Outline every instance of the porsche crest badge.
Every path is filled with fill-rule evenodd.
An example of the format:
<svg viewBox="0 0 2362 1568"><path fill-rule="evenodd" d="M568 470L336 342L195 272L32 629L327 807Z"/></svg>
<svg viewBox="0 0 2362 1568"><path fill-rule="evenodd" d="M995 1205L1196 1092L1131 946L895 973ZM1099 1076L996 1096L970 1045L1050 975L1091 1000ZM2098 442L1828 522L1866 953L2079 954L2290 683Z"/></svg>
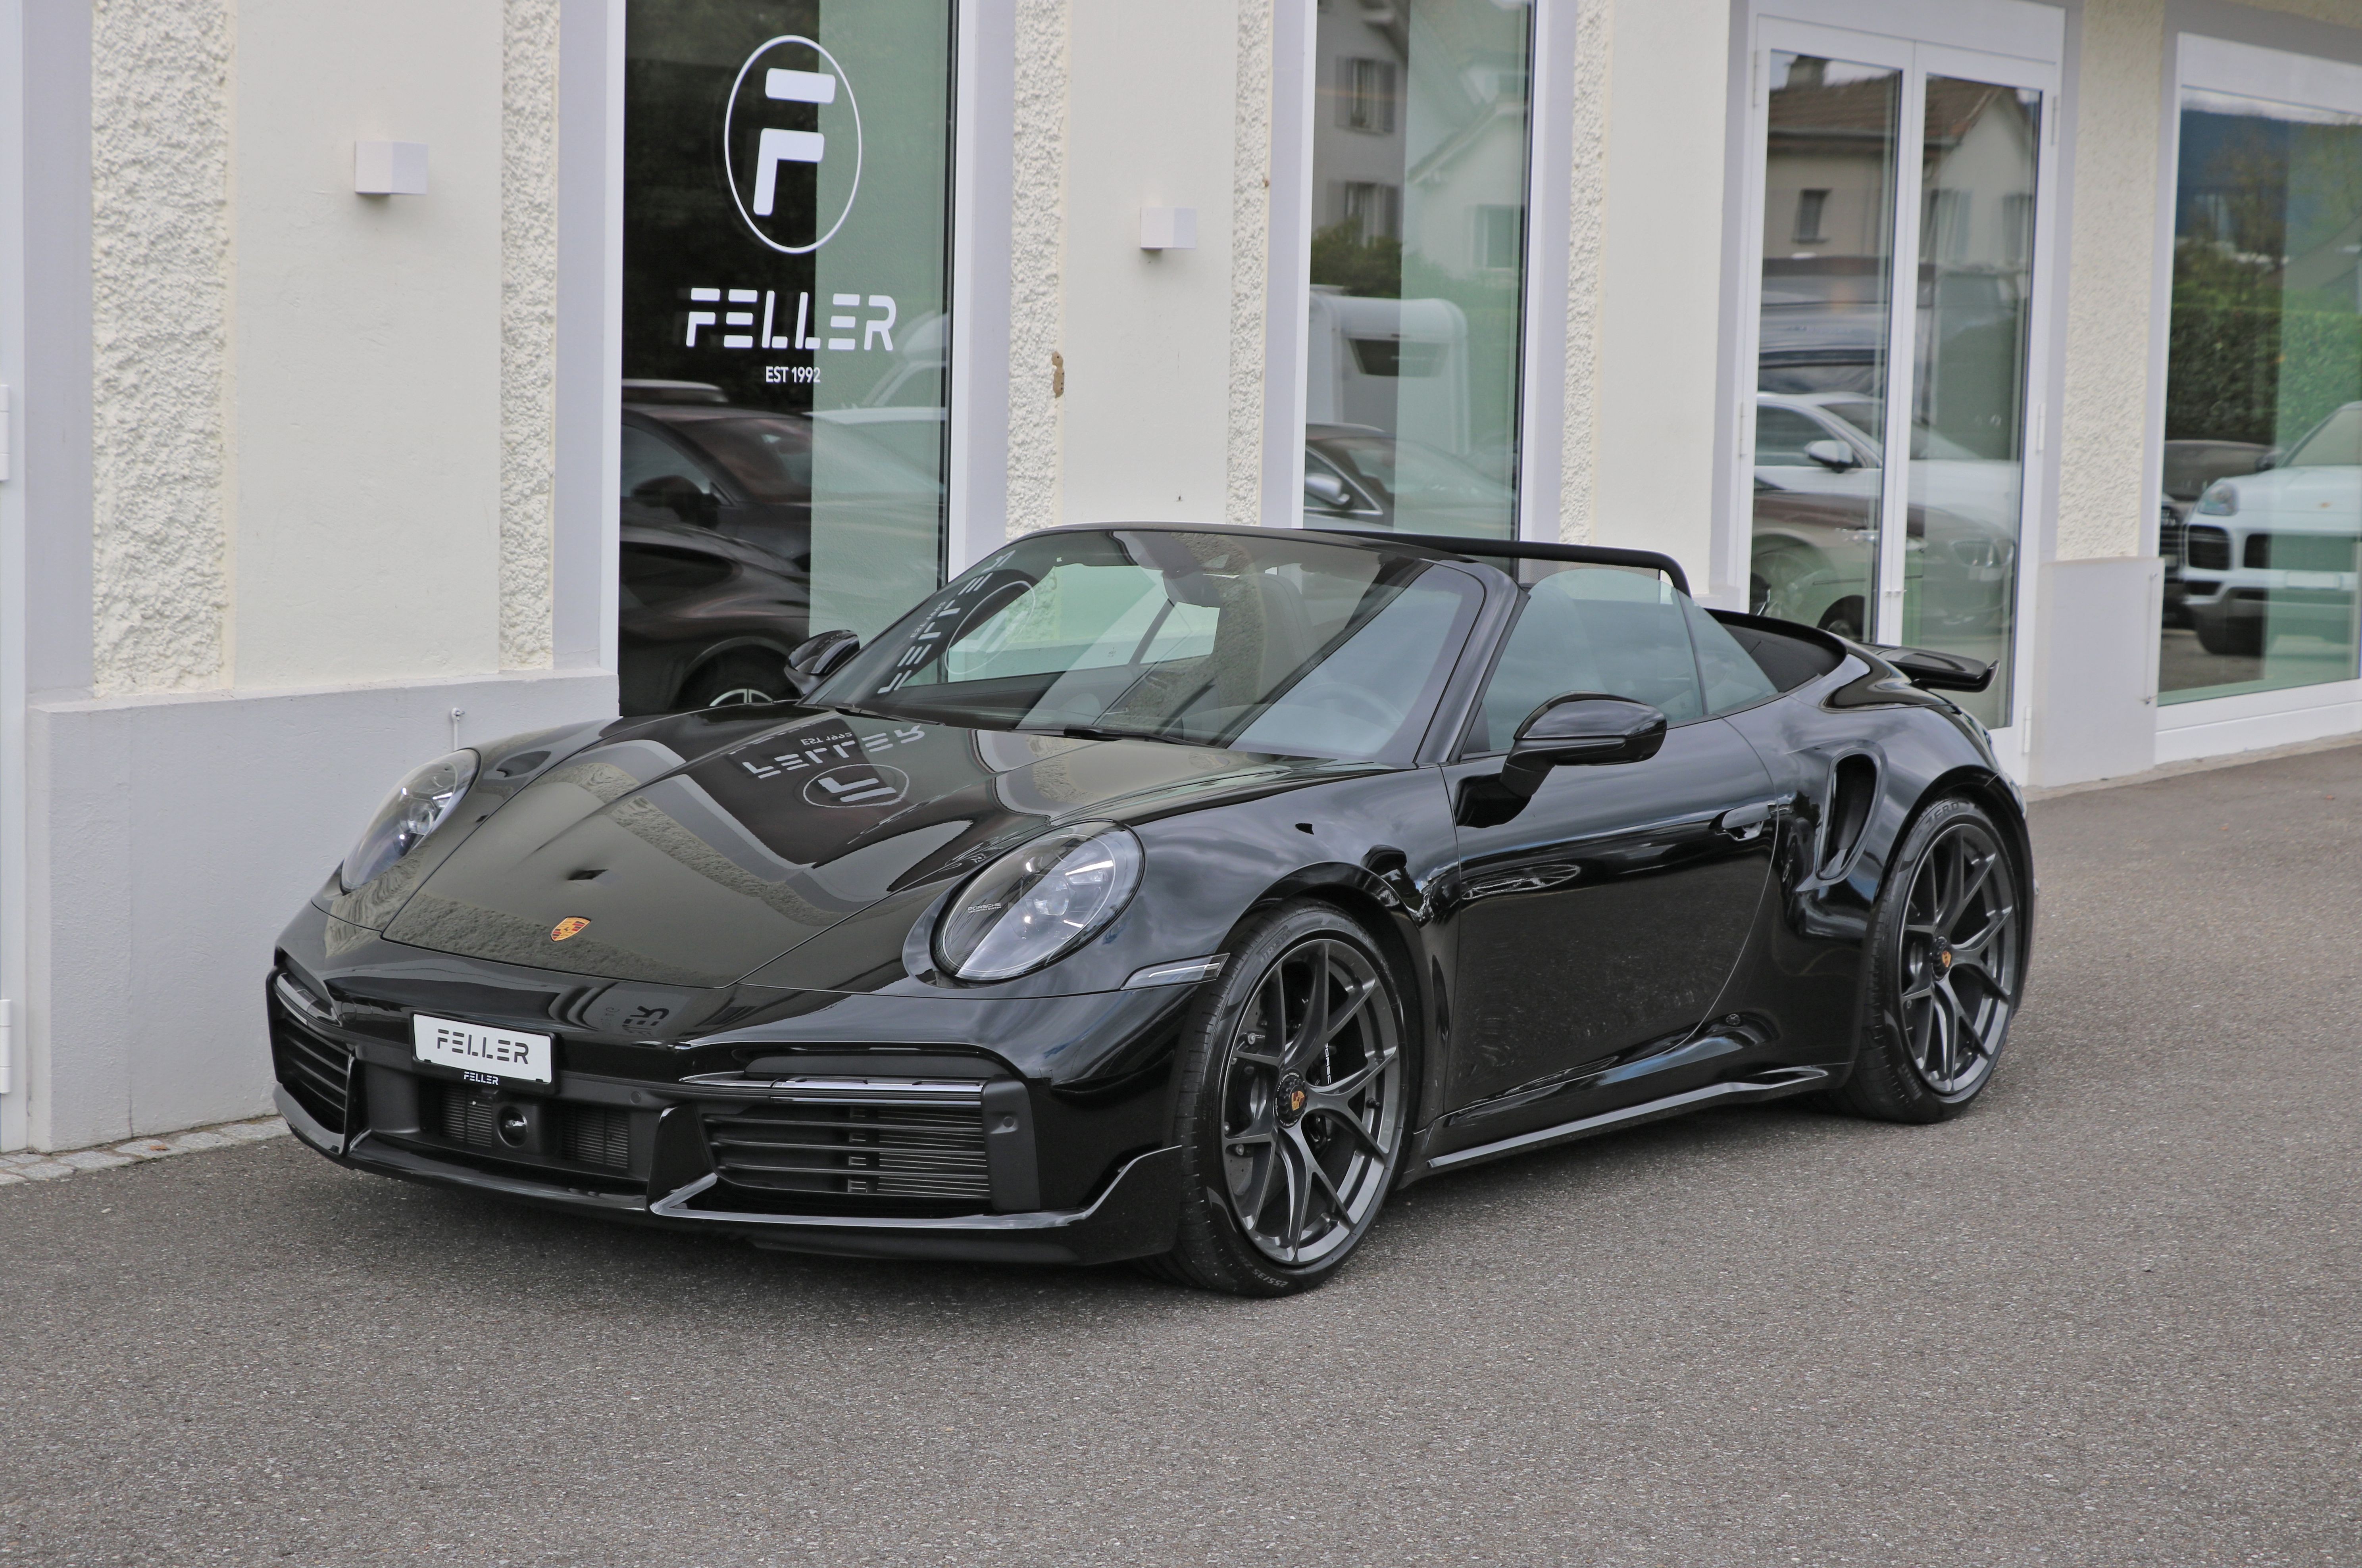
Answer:
<svg viewBox="0 0 2362 1568"><path fill-rule="evenodd" d="M553 927L548 934L553 942L564 942L579 934L591 923L588 919L580 917L568 917Z"/></svg>

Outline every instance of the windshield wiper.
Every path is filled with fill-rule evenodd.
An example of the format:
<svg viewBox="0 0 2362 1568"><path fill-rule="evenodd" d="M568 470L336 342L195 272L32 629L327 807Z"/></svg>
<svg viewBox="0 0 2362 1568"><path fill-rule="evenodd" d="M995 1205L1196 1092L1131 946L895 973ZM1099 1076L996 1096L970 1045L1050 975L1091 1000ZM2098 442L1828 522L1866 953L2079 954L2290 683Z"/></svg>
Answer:
<svg viewBox="0 0 2362 1568"><path fill-rule="evenodd" d="M1043 728L1018 726L1015 733L1054 734L1068 738L1108 741L1125 740L1140 740L1179 745L1194 745L1198 743L1155 733L1084 725L1064 725Z"/></svg>

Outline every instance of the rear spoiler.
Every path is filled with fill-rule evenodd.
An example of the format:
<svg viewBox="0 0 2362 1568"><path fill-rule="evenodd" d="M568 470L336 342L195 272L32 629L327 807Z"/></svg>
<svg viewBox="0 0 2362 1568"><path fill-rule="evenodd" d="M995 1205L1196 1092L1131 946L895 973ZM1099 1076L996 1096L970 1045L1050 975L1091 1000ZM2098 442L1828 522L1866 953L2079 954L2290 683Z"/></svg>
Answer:
<svg viewBox="0 0 2362 1568"><path fill-rule="evenodd" d="M1981 693L1989 688L1994 674L1994 665L1963 656L1916 647L1865 645L1902 672L1913 685L1927 690Z"/></svg>

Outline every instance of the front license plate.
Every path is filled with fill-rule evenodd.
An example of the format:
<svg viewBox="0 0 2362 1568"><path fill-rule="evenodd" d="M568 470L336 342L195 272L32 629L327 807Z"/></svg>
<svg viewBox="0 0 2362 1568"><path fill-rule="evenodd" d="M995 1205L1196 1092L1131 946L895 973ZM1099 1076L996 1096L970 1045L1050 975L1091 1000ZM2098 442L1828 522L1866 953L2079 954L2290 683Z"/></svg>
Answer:
<svg viewBox="0 0 2362 1568"><path fill-rule="evenodd" d="M464 1021L423 1015L414 1015L414 1054L416 1060L458 1070L472 1076L551 1084L554 1080L553 1036L494 1029Z"/></svg>

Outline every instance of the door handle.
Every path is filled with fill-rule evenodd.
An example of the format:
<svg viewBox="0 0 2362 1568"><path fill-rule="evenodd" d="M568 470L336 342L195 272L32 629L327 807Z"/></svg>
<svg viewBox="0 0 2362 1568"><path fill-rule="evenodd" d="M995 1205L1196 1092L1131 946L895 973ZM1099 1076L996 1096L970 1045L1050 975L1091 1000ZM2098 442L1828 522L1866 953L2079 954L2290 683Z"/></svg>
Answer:
<svg viewBox="0 0 2362 1568"><path fill-rule="evenodd" d="M1760 836L1771 821L1776 809L1772 803L1759 802L1734 808L1722 813L1716 821L1716 828L1738 843L1751 842Z"/></svg>

